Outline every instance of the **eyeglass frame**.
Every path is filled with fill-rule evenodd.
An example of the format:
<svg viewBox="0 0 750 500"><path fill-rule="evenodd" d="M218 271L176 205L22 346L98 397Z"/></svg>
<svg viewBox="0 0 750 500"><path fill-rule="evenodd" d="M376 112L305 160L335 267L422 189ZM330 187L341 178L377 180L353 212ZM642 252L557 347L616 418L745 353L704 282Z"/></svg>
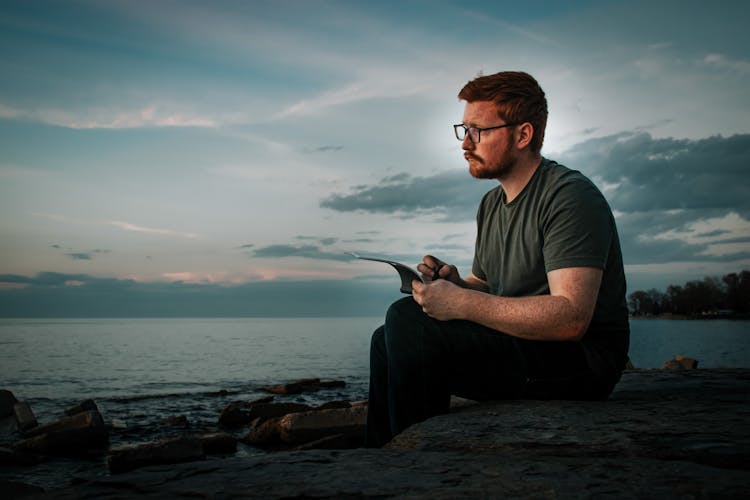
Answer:
<svg viewBox="0 0 750 500"><path fill-rule="evenodd" d="M455 137L460 141L464 141L467 135L474 144L479 144L481 139L481 132L491 130L514 126L519 124L517 123L508 123L501 125L490 127L481 128L479 127L468 127L464 123L459 124L453 124ZM459 128L462 128L464 131L464 137L462 138L459 137ZM471 131L476 130L477 139L478 140L474 141Z"/></svg>

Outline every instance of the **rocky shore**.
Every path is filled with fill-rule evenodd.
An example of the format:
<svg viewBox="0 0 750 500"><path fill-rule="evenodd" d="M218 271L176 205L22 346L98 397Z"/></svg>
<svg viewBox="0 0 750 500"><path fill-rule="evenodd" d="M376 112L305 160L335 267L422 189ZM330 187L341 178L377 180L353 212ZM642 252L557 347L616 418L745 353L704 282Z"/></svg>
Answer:
<svg viewBox="0 0 750 500"><path fill-rule="evenodd" d="M69 486L44 492L11 484L0 485L9 497L56 499L91 498L172 498L186 496L201 498L458 498L743 498L750 487L750 369L680 369L676 370L628 370L610 400L602 402L547 401L509 401L466 405L407 429L384 449L372 450L333 445L331 449L295 449L253 456L213 457L179 464L155 465L120 474L74 478Z"/></svg>

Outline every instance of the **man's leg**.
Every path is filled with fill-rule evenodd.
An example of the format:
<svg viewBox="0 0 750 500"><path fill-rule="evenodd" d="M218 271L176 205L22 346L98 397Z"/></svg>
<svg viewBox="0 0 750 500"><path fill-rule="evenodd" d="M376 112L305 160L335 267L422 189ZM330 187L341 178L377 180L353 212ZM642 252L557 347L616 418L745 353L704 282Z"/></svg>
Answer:
<svg viewBox="0 0 750 500"><path fill-rule="evenodd" d="M437 321L426 315L410 296L394 303L388 310L385 325L375 332L371 345L370 394L367 445L376 447L384 444L411 424L448 411L451 394L478 400L522 398L587 399L600 396L594 392L597 382L587 363L581 342L549 342L522 340L468 321Z"/></svg>
<svg viewBox="0 0 750 500"><path fill-rule="evenodd" d="M519 397L524 384L526 368L524 360L516 339L473 323L460 321L442 322L429 318L410 297L396 302L389 308L385 325L374 333L371 346L370 397L368 416L367 446L381 446L410 425L449 410L450 394L457 394L480 399Z"/></svg>
<svg viewBox="0 0 750 500"><path fill-rule="evenodd" d="M388 373L384 326L380 326L372 335L370 350L370 368L369 391L368 409L365 442L365 447L381 447L392 438L388 409Z"/></svg>

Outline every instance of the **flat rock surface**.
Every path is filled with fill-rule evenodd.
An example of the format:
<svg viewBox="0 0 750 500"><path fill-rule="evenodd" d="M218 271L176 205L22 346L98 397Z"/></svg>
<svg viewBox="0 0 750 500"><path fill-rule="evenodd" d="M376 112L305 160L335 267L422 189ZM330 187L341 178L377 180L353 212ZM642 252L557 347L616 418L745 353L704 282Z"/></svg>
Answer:
<svg viewBox="0 0 750 500"><path fill-rule="evenodd" d="M77 484L27 498L235 498L421 498L491 497L516 498L745 498L750 487L750 370L695 370L685 371L638 370L627 372L610 400L603 402L549 401L510 401L479 404L415 425L396 438L385 450L314 450L209 460L176 465L151 467L116 476L76 480Z"/></svg>

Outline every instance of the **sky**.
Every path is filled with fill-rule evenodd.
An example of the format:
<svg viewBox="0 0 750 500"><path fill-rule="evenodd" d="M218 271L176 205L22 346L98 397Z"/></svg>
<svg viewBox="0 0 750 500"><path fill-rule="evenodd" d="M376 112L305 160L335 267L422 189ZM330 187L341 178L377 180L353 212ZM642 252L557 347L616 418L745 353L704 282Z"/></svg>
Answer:
<svg viewBox="0 0 750 500"><path fill-rule="evenodd" d="M605 194L614 212L622 245L629 293L750 269L750 121L750 35L745 26L750 13L748 2L641 1L491 2L376 1L4 1L0 10L0 316L139 315L379 315L398 294L398 275L384 264L353 260L346 252L375 255L416 265L427 252L470 273L478 201L497 181L472 179L451 126L461 121L464 105L455 97L462 86L477 75L522 69L535 76L547 94L550 112L542 155L588 175Z"/></svg>

